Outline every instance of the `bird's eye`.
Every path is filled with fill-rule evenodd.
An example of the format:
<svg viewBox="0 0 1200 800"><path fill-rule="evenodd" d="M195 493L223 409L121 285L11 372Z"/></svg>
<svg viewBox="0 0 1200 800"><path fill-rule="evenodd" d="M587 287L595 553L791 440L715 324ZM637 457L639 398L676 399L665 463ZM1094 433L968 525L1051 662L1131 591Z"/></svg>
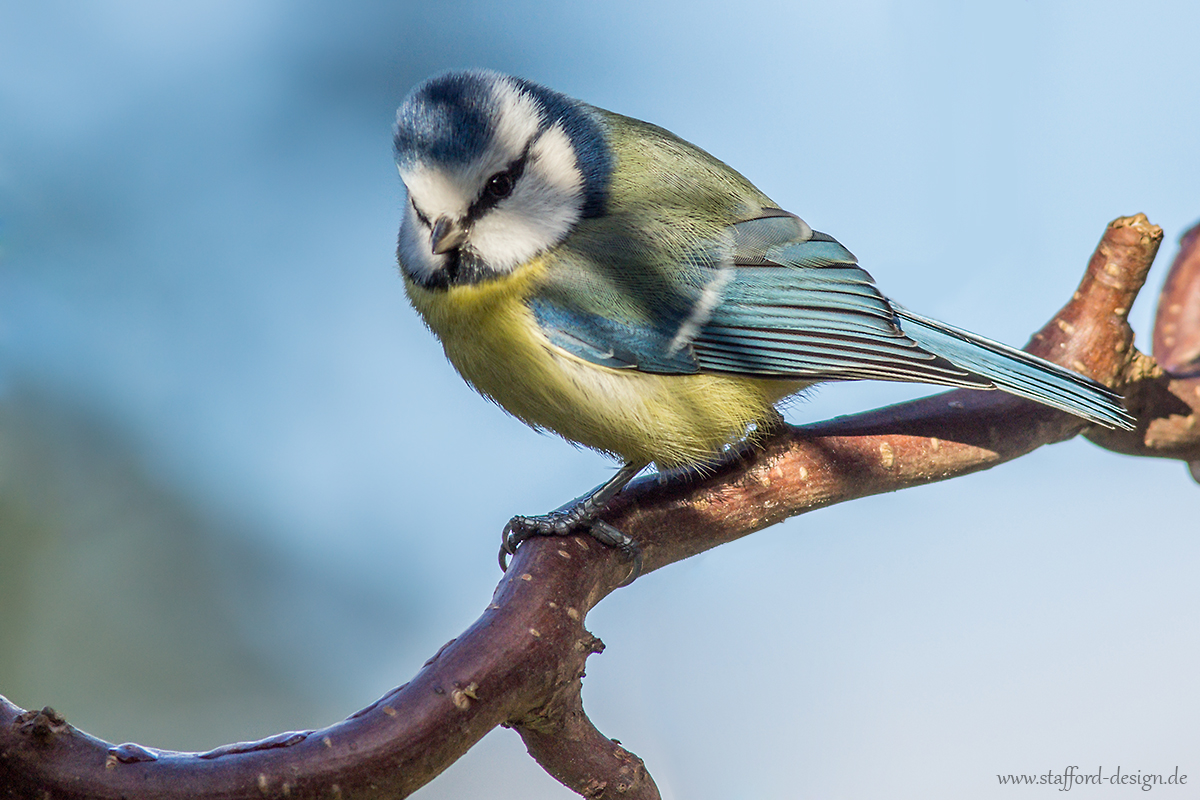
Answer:
<svg viewBox="0 0 1200 800"><path fill-rule="evenodd" d="M500 200L510 195L514 187L514 182L512 177L508 171L504 171L495 174L488 179L484 190L486 195L493 200Z"/></svg>

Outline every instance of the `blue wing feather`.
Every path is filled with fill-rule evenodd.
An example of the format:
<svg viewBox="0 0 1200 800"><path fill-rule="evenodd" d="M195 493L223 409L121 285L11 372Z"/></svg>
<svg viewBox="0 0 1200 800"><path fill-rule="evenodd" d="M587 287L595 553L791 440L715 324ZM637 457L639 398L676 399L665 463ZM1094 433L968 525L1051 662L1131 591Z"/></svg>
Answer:
<svg viewBox="0 0 1200 800"><path fill-rule="evenodd" d="M642 309L669 308L671 313L647 313L634 320L627 315L619 320L572 305L548 292L529 301L539 326L553 344L583 359L607 367L670 374L691 374L702 371L810 381L877 379L1008 391L1111 427L1132 427L1131 419L1115 393L1085 377L1015 349L907 311L884 298L850 252L830 236L813 231L798 217L770 208L761 217L730 225L727 238L692 258L692 273L702 275L703 284L682 286L669 303L637 297Z"/></svg>
<svg viewBox="0 0 1200 800"><path fill-rule="evenodd" d="M671 352L671 334L669 328L650 322L617 321L558 302L553 296L536 296L529 303L538 325L551 343L576 356L592 363L616 369L635 369L645 372L675 374L691 374L700 370L688 351L681 349Z"/></svg>
<svg viewBox="0 0 1200 800"><path fill-rule="evenodd" d="M991 388L991 383L923 349L897 326L893 307L876 288L870 275L857 265L855 257L832 237L813 231L796 218L771 217L769 228L761 219L735 225L734 275L707 323L699 329L693 348L702 369L818 380L876 379L928 382L945 385ZM766 242L767 232L791 238ZM749 236L739 235L744 225L752 228Z"/></svg>

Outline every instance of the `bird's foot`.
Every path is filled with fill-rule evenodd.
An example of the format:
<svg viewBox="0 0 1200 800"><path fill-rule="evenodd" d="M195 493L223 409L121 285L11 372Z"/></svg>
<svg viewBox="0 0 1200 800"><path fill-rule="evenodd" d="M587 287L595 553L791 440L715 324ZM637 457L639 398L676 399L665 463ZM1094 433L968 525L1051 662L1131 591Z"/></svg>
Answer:
<svg viewBox="0 0 1200 800"><path fill-rule="evenodd" d="M504 528L499 556L500 567L506 571L509 556L513 555L521 543L534 536L567 536L582 533L590 536L603 545L617 549L632 562L630 573L620 586L624 586L633 582L640 573L642 565L642 552L636 541L613 526L597 517L612 499L646 464L625 464L615 476L592 492L564 507L540 516L514 516Z"/></svg>
<svg viewBox="0 0 1200 800"><path fill-rule="evenodd" d="M642 563L642 552L636 541L605 521L596 519L584 519L581 515L572 513L573 509L564 512L558 511L536 516L514 516L504 528L503 540L499 555L499 562L502 569L506 571L508 558L516 552L518 546L527 539L539 536L567 536L575 534L586 534L605 546L617 549L632 562L630 573L620 586L625 586L633 582L640 574Z"/></svg>

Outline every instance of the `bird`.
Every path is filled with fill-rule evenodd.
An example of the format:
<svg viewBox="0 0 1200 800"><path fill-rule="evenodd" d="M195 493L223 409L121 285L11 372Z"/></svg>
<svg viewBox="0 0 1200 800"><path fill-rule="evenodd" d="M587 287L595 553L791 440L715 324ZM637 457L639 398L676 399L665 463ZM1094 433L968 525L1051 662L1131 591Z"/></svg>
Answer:
<svg viewBox="0 0 1200 800"><path fill-rule="evenodd" d="M521 421L622 461L616 475L589 493L550 514L514 517L503 531L500 565L529 537L586 532L635 559L627 584L640 571L640 550L632 539L598 518L607 503L652 462L659 471L712 464L724 451L777 424L777 403L819 382L876 379L1009 392L1110 428L1134 427L1119 395L1087 377L1000 343L912 312L883 295L849 250L770 199L732 167L659 126L599 108L520 77L479 69L442 72L414 87L397 110L393 152L406 195L396 252L408 299L467 383Z"/></svg>

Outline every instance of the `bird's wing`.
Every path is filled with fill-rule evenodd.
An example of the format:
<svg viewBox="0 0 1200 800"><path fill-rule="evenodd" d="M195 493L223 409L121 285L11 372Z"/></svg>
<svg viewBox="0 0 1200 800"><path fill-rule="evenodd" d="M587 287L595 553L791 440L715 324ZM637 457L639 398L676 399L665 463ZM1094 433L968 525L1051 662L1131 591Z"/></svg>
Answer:
<svg viewBox="0 0 1200 800"><path fill-rule="evenodd" d="M783 213L732 224L733 258L719 303L715 304L689 346L703 370L815 380L880 379L990 388L992 383L922 348L900 328L895 310L848 250L830 236L813 231L798 218Z"/></svg>
<svg viewBox="0 0 1200 800"><path fill-rule="evenodd" d="M556 281L528 301L538 324L551 343L589 362L608 367L669 374L688 374L703 371L805 380L874 379L930 382L944 385L990 387L991 383L925 350L900 330L894 310L849 252L831 237L813 231L795 215L769 208L761 216L728 226L717 240L691 247L676 263L665 265L648 261L654 247L623 253L606 237L607 246L590 248L586 269L567 259L556 265Z"/></svg>
<svg viewBox="0 0 1200 800"><path fill-rule="evenodd" d="M636 315L632 316L604 314L552 293L531 297L529 304L538 325L550 343L583 360L602 366L617 369L634 369L645 372L668 374L694 374L700 369L689 349L672 350L670 328L651 316Z"/></svg>
<svg viewBox="0 0 1200 800"><path fill-rule="evenodd" d="M730 225L720 243L693 253L673 274L627 263L623 272L638 274L636 290L615 292L604 304L588 303L589 292L545 293L530 301L536 317L549 341L581 358L604 366L670 374L716 372L807 381L875 379L986 389L996 388L1069 412L1110 427L1131 427L1131 419L1114 392L1086 377L1010 347L918 315L886 300L850 252L830 236L811 230L800 218L769 208L761 216Z"/></svg>

